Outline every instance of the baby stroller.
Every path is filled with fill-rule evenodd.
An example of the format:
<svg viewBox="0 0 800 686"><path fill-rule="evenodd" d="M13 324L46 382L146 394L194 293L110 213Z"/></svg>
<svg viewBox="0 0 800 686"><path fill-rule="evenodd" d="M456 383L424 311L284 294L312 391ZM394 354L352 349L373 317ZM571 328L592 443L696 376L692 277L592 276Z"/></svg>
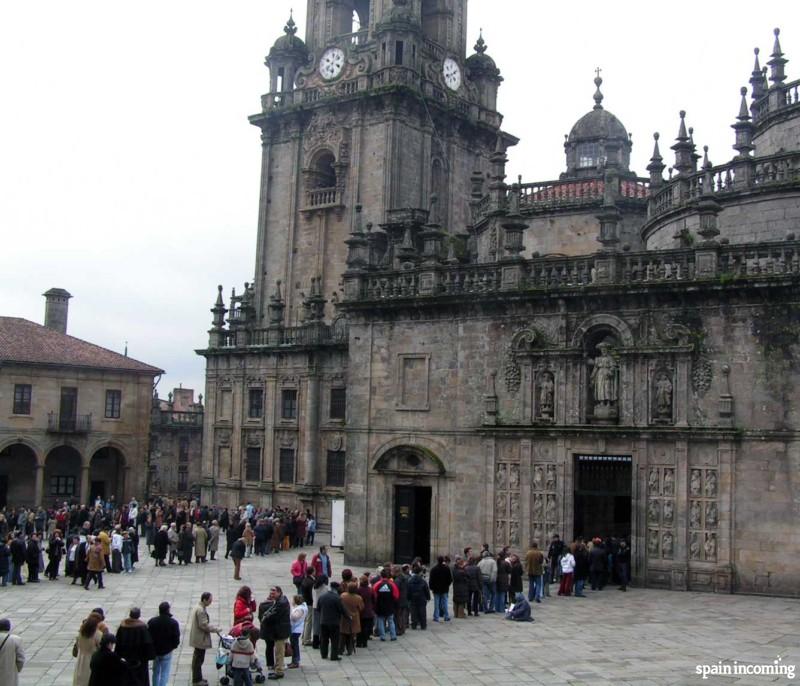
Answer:
<svg viewBox="0 0 800 686"><path fill-rule="evenodd" d="M219 677L219 683L224 686L232 683L233 676L231 668L231 662L230 655L233 644L237 637L255 627L251 622L244 622L233 627L229 635L220 635L216 660L216 665L217 669L225 669ZM262 665L258 658L254 654L250 666L250 670L253 682L261 684L266 682L266 676Z"/></svg>

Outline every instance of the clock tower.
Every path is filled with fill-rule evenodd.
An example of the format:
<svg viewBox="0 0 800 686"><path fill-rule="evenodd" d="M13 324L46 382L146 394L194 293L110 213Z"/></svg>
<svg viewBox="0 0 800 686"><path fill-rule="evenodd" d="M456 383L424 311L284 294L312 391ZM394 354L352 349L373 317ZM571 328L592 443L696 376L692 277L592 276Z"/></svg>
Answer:
<svg viewBox="0 0 800 686"><path fill-rule="evenodd" d="M437 219L443 230L462 234L471 223L469 200L476 168L485 176L499 135L503 149L517 140L500 131L502 118L496 110L497 88L502 79L481 38L468 59L466 48L467 0L308 0L305 41L301 40L291 18L265 60L270 72L270 92L262 97L262 111L249 119L262 131L263 156L254 295L255 316L266 324L271 294L278 279L282 284L284 326L292 326L303 321L303 298L312 284L327 301L323 317L330 321L342 274L346 270L347 240L353 229L384 224L391 209L429 209L432 194L437 196Z"/></svg>

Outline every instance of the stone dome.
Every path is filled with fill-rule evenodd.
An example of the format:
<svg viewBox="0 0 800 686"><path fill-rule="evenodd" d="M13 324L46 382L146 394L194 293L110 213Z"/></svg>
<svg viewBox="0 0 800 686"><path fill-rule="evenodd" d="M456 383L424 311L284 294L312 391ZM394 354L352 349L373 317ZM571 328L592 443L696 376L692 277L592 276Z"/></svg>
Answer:
<svg viewBox="0 0 800 686"><path fill-rule="evenodd" d="M481 33L474 48L475 53L468 57L465 63L468 69L473 73L484 72L495 74L499 74L499 71L493 58L486 53L486 45Z"/></svg>
<svg viewBox="0 0 800 686"><path fill-rule="evenodd" d="M628 140L628 133L623 124L615 115L600 107L589 112L580 118L572 128L568 137L569 142L577 142L581 140L614 139Z"/></svg>
<svg viewBox="0 0 800 686"><path fill-rule="evenodd" d="M284 33L275 42L270 52L306 52L306 47L304 41L296 35L297 31L297 27L291 16L284 28Z"/></svg>

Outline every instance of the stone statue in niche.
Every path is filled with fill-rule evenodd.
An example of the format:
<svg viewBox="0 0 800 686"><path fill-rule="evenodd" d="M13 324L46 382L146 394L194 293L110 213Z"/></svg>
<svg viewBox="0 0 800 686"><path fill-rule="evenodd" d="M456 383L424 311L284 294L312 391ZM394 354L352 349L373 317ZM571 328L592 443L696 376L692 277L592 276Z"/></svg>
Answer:
<svg viewBox="0 0 800 686"><path fill-rule="evenodd" d="M600 354L590 362L592 369L590 378L592 386L592 394L594 401L594 417L600 420L617 418L618 386L618 366L616 361L612 356L610 350L613 346L609 340L603 340L597 346Z"/></svg>
<svg viewBox="0 0 800 686"><path fill-rule="evenodd" d="M510 519L517 521L519 520L519 495L516 493L510 495L510 506L509 515Z"/></svg>
<svg viewBox="0 0 800 686"><path fill-rule="evenodd" d="M518 522L513 521L509 523L509 542L511 546L519 546L519 526Z"/></svg>
<svg viewBox="0 0 800 686"><path fill-rule="evenodd" d="M506 464L498 464L496 472L496 488L499 490L506 490Z"/></svg>
<svg viewBox="0 0 800 686"><path fill-rule="evenodd" d="M506 543L505 532L505 523L501 521L497 521L495 529L495 542L504 544Z"/></svg>
<svg viewBox="0 0 800 686"><path fill-rule="evenodd" d="M554 491L556 488L556 469L555 465L548 465L546 471L546 490L550 491Z"/></svg>
<svg viewBox="0 0 800 686"><path fill-rule="evenodd" d="M701 471L697 469L692 469L690 476L690 495L697 496L701 495L701 482L702 478Z"/></svg>
<svg viewBox="0 0 800 686"><path fill-rule="evenodd" d="M718 515L717 504L714 502L707 502L705 509L705 522L706 528L716 528L718 523Z"/></svg>
<svg viewBox="0 0 800 686"><path fill-rule="evenodd" d="M706 470L705 487L705 495L708 497L715 497L717 493L717 475L716 471L712 470Z"/></svg>
<svg viewBox="0 0 800 686"><path fill-rule="evenodd" d="M546 512L546 518L548 522L553 522L557 521L557 515L556 500L555 495L547 495Z"/></svg>
<svg viewBox="0 0 800 686"><path fill-rule="evenodd" d="M699 501L691 501L690 508L689 518L689 522L690 528L697 529L701 528L701 505Z"/></svg>
<svg viewBox="0 0 800 686"><path fill-rule="evenodd" d="M533 515L534 519L539 520L543 519L544 508L543 503L543 495L533 495Z"/></svg>
<svg viewBox="0 0 800 686"><path fill-rule="evenodd" d="M520 480L520 476L519 465L513 464L509 466L509 489L514 490L519 489Z"/></svg>
<svg viewBox="0 0 800 686"><path fill-rule="evenodd" d="M551 420L554 415L554 394L555 388L554 377L551 372L545 372L540 375L538 394L538 416L543 419Z"/></svg>
<svg viewBox="0 0 800 686"><path fill-rule="evenodd" d="M657 557L659 550L659 533L657 529L650 529L648 537L648 554L652 557Z"/></svg>
<svg viewBox="0 0 800 686"><path fill-rule="evenodd" d="M497 493L495 496L495 516L505 517L506 511L506 497L504 493Z"/></svg>
<svg viewBox="0 0 800 686"><path fill-rule="evenodd" d="M648 493L653 494L658 494L659 476L658 469L650 469L648 476Z"/></svg>
<svg viewBox="0 0 800 686"><path fill-rule="evenodd" d="M708 561L712 561L716 560L716 556L717 542L715 533L706 533L705 536L704 548L705 552L705 559Z"/></svg>
<svg viewBox="0 0 800 686"><path fill-rule="evenodd" d="M663 476L663 494L669 496L674 495L674 469L665 469Z"/></svg>
<svg viewBox="0 0 800 686"><path fill-rule="evenodd" d="M660 504L658 500L652 499L648 501L648 522L655 524L658 524L659 520L659 514Z"/></svg>
<svg viewBox="0 0 800 686"><path fill-rule="evenodd" d="M665 500L663 504L663 520L664 524L668 526L672 526L674 518L674 500Z"/></svg>
<svg viewBox="0 0 800 686"><path fill-rule="evenodd" d="M535 465L533 473L533 488L536 490L541 490L543 486L544 478L544 474L543 469L541 465Z"/></svg>
<svg viewBox="0 0 800 686"><path fill-rule="evenodd" d="M665 531L662 536L662 557L667 558L671 558L673 555L673 534L669 531Z"/></svg>
<svg viewBox="0 0 800 686"><path fill-rule="evenodd" d="M543 533L542 529L539 525L535 525L533 529L533 540L538 541L543 541Z"/></svg>
<svg viewBox="0 0 800 686"><path fill-rule="evenodd" d="M662 371L657 374L655 381L655 415L657 420L667 421L672 418L673 385L669 375L666 371Z"/></svg>
<svg viewBox="0 0 800 686"><path fill-rule="evenodd" d="M700 551L701 547L700 540L698 532L692 532L690 537L689 552L690 559L696 560L700 559Z"/></svg>

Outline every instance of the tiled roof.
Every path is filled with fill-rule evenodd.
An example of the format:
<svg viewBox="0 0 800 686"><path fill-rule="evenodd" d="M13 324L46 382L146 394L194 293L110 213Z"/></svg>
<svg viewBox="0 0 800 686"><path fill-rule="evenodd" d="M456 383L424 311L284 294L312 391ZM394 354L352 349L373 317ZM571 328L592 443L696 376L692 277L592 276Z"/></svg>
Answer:
<svg viewBox="0 0 800 686"><path fill-rule="evenodd" d="M161 374L163 370L82 340L59 332L22 318L8 317L0 317L0 363L24 363L36 365L56 365L135 372Z"/></svg>

